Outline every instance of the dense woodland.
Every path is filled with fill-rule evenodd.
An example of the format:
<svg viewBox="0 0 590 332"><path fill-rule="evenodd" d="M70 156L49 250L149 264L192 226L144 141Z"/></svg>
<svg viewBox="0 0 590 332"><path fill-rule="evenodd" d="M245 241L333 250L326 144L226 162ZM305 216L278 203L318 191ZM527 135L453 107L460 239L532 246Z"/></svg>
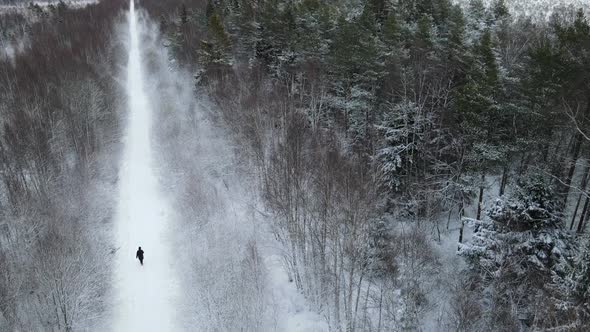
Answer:
<svg viewBox="0 0 590 332"><path fill-rule="evenodd" d="M157 22L172 66L194 73L195 94L212 102L221 122L230 129L245 158L251 163L275 239L283 246L285 267L312 310L320 314L334 331L587 331L590 327L590 242L587 237L590 214L590 22L586 8L560 7L546 21L509 11L503 0L492 1L488 7L478 0L455 4L448 0L291 0L143 0L141 4ZM121 114L117 65L124 56L113 32L126 1L107 0L75 10L64 4L0 15L1 39L26 40L23 52L0 60L0 166L2 182L0 208L0 330L81 330L103 317L110 270L108 236L97 230L102 223L107 233L112 212Z"/></svg>
<svg viewBox="0 0 590 332"><path fill-rule="evenodd" d="M590 324L588 250L585 232L590 213L587 186L589 172L588 153L590 102L590 25L584 8L557 8L547 21L510 12L504 1L492 1L489 7L477 0L455 5L448 0L390 1L286 1L213 1L203 2L146 2L147 9L158 19L173 61L194 71L197 89L212 98L237 136L250 144L267 208L273 212L273 232L286 249L285 259L293 281L334 330L398 330L435 329L424 321L432 318L437 329L464 331L587 330ZM439 257L457 254L467 263L462 274L437 278L437 272L450 262ZM444 241L459 244L444 253L440 246Z"/></svg>
<svg viewBox="0 0 590 332"><path fill-rule="evenodd" d="M105 294L109 286L111 264L108 225L114 198L110 189L116 185L116 154L119 138L119 112L116 105L120 93L115 80L115 58L122 55L113 39L114 24L123 7L121 2L104 2L84 9L70 9L64 4L42 8L35 5L25 12L11 12L0 15L1 40L24 43L22 52L0 58L0 275L0 331L63 331L82 330L95 323L105 309Z"/></svg>

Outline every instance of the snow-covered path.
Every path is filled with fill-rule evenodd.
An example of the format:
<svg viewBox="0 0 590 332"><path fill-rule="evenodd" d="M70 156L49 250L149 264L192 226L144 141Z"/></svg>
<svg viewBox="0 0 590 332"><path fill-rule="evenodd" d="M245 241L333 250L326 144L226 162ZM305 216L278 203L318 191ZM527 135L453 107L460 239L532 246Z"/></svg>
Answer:
<svg viewBox="0 0 590 332"><path fill-rule="evenodd" d="M128 16L129 30L129 57L127 67L128 116L125 136L123 157L119 178L119 198L116 225L116 232L118 248L115 270L115 309L114 331L174 331L174 308L177 282L172 268L169 241L166 231L170 222L166 202L159 189L150 139L152 111L143 84L140 39L140 27L132 0ZM144 266L141 266L134 256L139 245L145 252Z"/></svg>
<svg viewBox="0 0 590 332"><path fill-rule="evenodd" d="M304 298L289 280L266 219L259 213L257 187L250 167L240 160L229 131L216 121L216 116L206 97L195 92L193 75L174 66L155 22L131 1L128 17L128 58L126 85L128 101L124 148L119 176L119 198L115 232L118 249L115 268L113 293L114 303L111 330L116 331L328 331L320 316L309 311ZM145 251L144 267L134 258L138 245Z"/></svg>

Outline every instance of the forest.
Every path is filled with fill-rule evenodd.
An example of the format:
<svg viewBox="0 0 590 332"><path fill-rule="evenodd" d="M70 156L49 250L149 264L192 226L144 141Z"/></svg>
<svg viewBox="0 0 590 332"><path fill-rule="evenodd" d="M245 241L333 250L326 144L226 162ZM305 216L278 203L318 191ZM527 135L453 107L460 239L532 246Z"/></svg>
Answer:
<svg viewBox="0 0 590 332"><path fill-rule="evenodd" d="M588 138L590 107L590 28L586 8L560 7L541 21L531 14L511 13L505 1L453 3L447 0L351 1L241 1L196 3L145 5L159 20L175 61L194 70L196 85L212 98L238 138L249 143L266 205L274 216L273 230L277 239L287 248L285 257L291 277L316 311L321 312L334 330L403 330L436 329L423 324L427 315L449 331L585 330L589 328L589 246L585 232L589 216L588 177ZM462 266L440 267L451 262L443 257L457 254L464 259L461 273L437 277L437 271ZM441 242L457 244L441 248Z"/></svg>
<svg viewBox="0 0 590 332"><path fill-rule="evenodd" d="M590 331L590 56L590 5L580 2L532 11L515 9L507 0L204 0L140 0L141 7L155 20L170 67L190 73L193 95L208 102L215 122L226 129L259 203L273 240L279 244L289 280L332 331ZM84 330L102 320L108 309L111 240L109 236L121 132L121 93L117 66L124 54L114 30L126 5L126 1L104 0L80 8L61 3L44 7L30 6L22 12L0 13L0 47L13 40L22 51L0 53L0 330ZM262 330L254 323L242 327L246 331Z"/></svg>

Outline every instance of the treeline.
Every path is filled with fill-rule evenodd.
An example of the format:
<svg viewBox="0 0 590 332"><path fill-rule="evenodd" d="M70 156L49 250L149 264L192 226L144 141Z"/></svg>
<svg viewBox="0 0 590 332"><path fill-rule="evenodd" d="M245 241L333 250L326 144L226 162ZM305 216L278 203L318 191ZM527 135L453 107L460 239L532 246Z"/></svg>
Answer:
<svg viewBox="0 0 590 332"><path fill-rule="evenodd" d="M71 9L63 3L45 8L31 7L25 26L26 47L12 58L0 60L0 194L0 329L30 331L47 330L68 331L89 329L99 323L104 311L105 292L110 278L108 232L116 181L116 150L119 133L117 105L122 104L115 78L118 70L115 66L119 55L113 36L115 21L126 1L104 1L81 9ZM6 18L0 14L0 22Z"/></svg>
<svg viewBox="0 0 590 332"><path fill-rule="evenodd" d="M462 7L447 0L349 1L214 0L185 2L143 3L158 18L175 62L195 70L195 84L215 101L237 135L251 143L252 158L258 163L262 193L274 217L273 230L286 249L285 259L293 280L334 330L414 330L424 326L426 316L438 315L437 328L466 331L538 329L585 330L589 322L588 255L583 236L590 213L587 185L590 168L587 160L590 104L590 26L583 9L565 8L555 12L549 20L536 20L509 12L503 0L494 1L489 8L474 0ZM468 264L466 276L442 305L433 298L452 281L433 271L440 268L435 244L452 231ZM464 228L466 220L474 226L472 237ZM500 197L496 203L486 197Z"/></svg>
<svg viewBox="0 0 590 332"><path fill-rule="evenodd" d="M31 6L35 4L37 2L33 1L27 0L0 0L0 5L7 5L11 6L18 5L26 5ZM59 3L63 3L66 4L66 2L71 3L76 1L53 0L52 0L46 0L42 1L38 1L37 3L41 2L44 4L48 4L55 5Z"/></svg>

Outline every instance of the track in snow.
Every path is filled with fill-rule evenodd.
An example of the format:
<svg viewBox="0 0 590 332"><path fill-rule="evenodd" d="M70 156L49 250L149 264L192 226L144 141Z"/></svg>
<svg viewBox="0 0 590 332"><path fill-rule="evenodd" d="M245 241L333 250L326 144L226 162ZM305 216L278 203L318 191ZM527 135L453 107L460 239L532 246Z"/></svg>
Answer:
<svg viewBox="0 0 590 332"><path fill-rule="evenodd" d="M141 49L140 41L141 29L134 6L133 0L131 0L128 16L129 36L129 53L126 85L128 100L128 116L124 144L123 158L119 176L119 198L116 225L115 227L118 246L117 261L115 268L115 319L113 329L117 331L175 331L174 320L175 289L177 284L171 264L170 246L167 244L166 229L169 222L167 206L158 187L150 141L152 111L143 84ZM139 245L145 252L144 266L140 266L134 255Z"/></svg>

